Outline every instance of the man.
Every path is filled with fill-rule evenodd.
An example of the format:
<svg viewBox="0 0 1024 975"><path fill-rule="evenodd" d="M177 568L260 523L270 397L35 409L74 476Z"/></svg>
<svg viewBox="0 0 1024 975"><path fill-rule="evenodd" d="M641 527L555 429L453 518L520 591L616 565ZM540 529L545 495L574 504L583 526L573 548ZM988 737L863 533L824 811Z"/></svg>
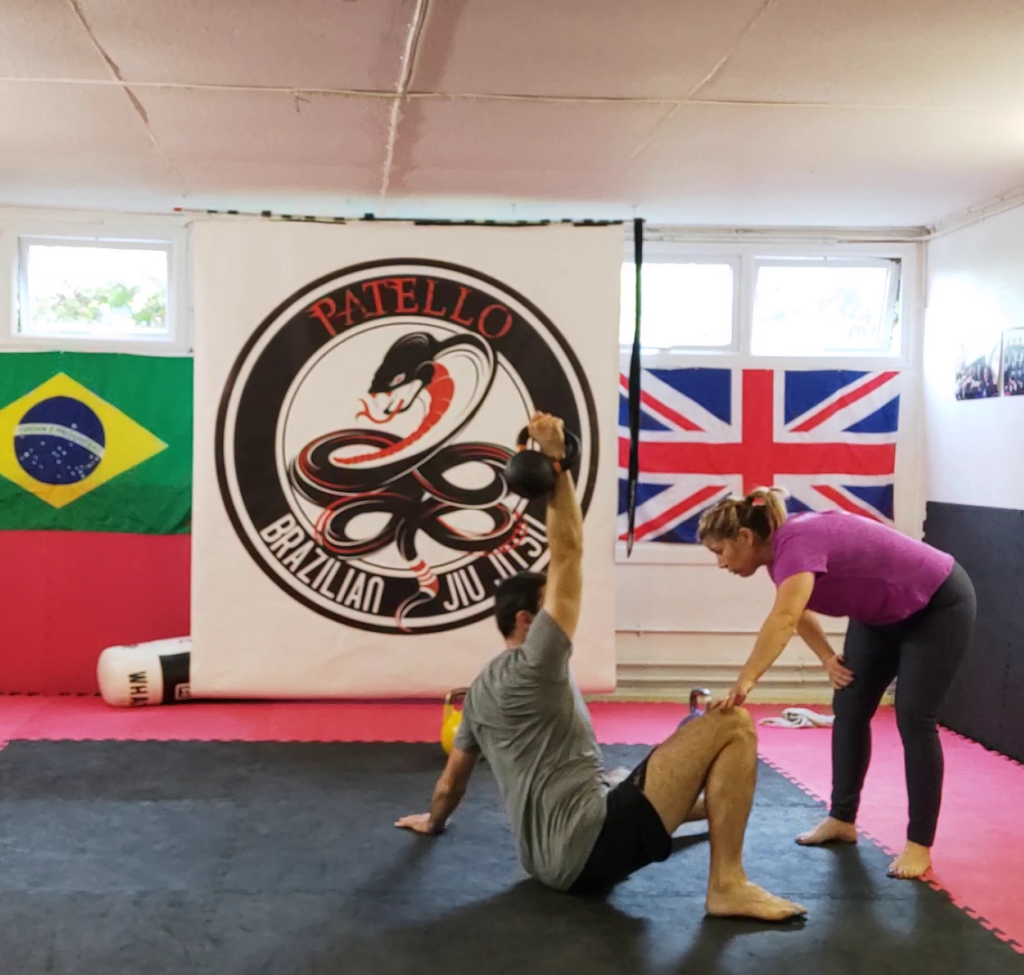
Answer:
<svg viewBox="0 0 1024 975"><path fill-rule="evenodd" d="M756 781L756 740L753 722L743 709L713 712L684 725L611 790L587 708L568 668L580 611L582 587L583 524L571 474L560 471L546 512L550 560L547 576L526 572L506 580L497 588L495 614L507 648L484 668L465 697L462 720L448 762L435 788L429 813L401 818L395 825L427 835L439 834L460 802L479 755L484 753L495 775L525 871L556 890L585 894L607 890L640 868L669 857L672 833L686 820L706 815L695 807L703 789L711 839L711 865L706 909L713 916L745 916L778 922L807 912L803 907L779 898L746 881L741 850ZM529 423L530 436L556 465L565 456L563 422L538 412Z"/></svg>

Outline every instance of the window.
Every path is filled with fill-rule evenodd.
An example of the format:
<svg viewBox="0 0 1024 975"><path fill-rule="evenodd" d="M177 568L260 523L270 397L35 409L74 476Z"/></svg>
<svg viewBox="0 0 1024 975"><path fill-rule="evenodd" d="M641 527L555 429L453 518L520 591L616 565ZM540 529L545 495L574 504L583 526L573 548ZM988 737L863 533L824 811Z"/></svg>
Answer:
<svg viewBox="0 0 1024 975"><path fill-rule="evenodd" d="M835 356L900 355L900 322L898 296L900 264L894 260L774 259L754 261L755 280L751 340L751 354L762 356Z"/></svg>
<svg viewBox="0 0 1024 975"><path fill-rule="evenodd" d="M167 241L22 237L19 243L19 301L14 333L21 338L166 343L175 341L174 294L171 284L173 242Z"/></svg>
<svg viewBox="0 0 1024 975"><path fill-rule="evenodd" d="M646 360L670 360L676 356L856 360L867 365L880 358L905 361L906 342L903 331L904 314L913 314L912 293L909 312L902 277L917 274L913 246L856 242L811 244L711 242L699 245L661 238L650 241L643 265L641 348ZM628 251L622 269L619 343L625 349L632 345L635 321L635 268Z"/></svg>
<svg viewBox="0 0 1024 975"><path fill-rule="evenodd" d="M642 317L641 340L645 350L668 351L682 349L728 350L734 347L734 298L736 282L733 263L682 259L678 262L661 260L645 261L642 266ZM635 263L626 262L622 270L620 345L632 345L635 327Z"/></svg>

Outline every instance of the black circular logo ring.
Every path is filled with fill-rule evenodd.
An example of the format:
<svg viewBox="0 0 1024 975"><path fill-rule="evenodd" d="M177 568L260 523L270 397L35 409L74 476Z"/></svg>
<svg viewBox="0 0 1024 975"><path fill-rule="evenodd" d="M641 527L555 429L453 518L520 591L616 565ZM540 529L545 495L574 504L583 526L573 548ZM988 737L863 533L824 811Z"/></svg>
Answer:
<svg viewBox="0 0 1024 975"><path fill-rule="evenodd" d="M579 361L561 332L533 303L498 280L462 266L423 259L399 259L356 264L316 280L281 303L255 330L237 357L222 394L216 424L216 462L221 495L236 533L253 559L281 589L304 606L341 623L370 631L401 634L438 632L471 624L493 612L493 590L499 580L524 569L543 571L548 559L544 500L527 503L507 490L502 474L520 430L535 409L561 416L584 446L574 473L584 514L593 494L599 457L595 403Z"/></svg>

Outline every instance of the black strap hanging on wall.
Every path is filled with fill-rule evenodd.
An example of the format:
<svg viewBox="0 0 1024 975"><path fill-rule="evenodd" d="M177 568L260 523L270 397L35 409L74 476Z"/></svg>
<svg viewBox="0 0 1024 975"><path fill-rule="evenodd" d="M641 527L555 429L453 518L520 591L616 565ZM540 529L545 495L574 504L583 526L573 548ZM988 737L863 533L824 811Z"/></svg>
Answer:
<svg viewBox="0 0 1024 975"><path fill-rule="evenodd" d="M641 376L640 363L642 269L644 221L638 217L634 222L635 302L635 325L629 376L628 401L630 436L630 447L627 488L627 556L631 554L634 538L635 513L639 466L639 439Z"/></svg>

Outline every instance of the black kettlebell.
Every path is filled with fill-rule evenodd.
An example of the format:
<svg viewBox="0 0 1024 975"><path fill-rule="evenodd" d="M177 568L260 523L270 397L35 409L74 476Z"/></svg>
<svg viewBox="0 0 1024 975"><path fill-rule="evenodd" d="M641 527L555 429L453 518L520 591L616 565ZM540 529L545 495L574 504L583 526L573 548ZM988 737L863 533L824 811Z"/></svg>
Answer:
<svg viewBox="0 0 1024 975"><path fill-rule="evenodd" d="M548 494L553 490L559 473L572 468L578 462L581 452L581 442L579 437L568 430L564 430L565 456L558 465L539 451L525 449L529 438L528 428L524 427L516 439L517 450L506 466L504 476L508 488L521 497L531 499Z"/></svg>

